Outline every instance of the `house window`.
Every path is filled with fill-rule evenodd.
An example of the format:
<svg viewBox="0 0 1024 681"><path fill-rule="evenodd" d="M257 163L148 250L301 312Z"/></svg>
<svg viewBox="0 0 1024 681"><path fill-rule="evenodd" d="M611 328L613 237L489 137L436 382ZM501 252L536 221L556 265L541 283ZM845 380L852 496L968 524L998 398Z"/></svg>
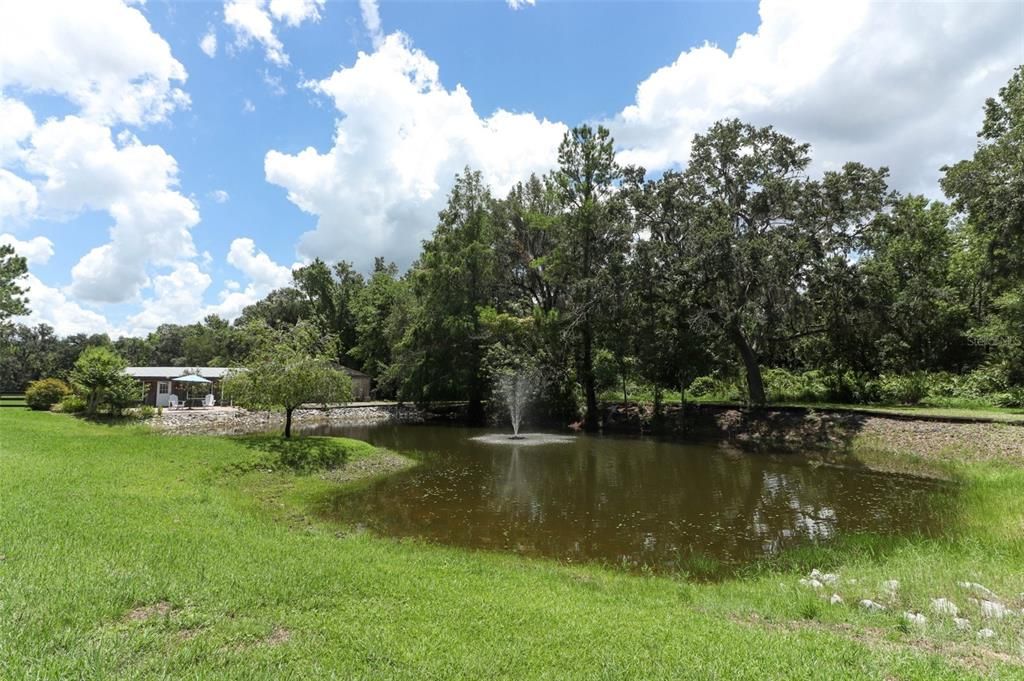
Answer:
<svg viewBox="0 0 1024 681"><path fill-rule="evenodd" d="M158 394L165 394L169 393L170 389L170 384L166 382L158 382Z"/></svg>

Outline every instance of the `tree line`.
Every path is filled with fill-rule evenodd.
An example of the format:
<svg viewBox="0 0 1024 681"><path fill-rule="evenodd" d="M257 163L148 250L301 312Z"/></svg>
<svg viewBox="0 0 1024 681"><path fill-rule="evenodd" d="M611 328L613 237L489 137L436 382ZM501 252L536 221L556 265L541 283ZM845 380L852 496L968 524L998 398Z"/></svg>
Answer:
<svg viewBox="0 0 1024 681"><path fill-rule="evenodd" d="M85 345L110 344L132 365L232 365L244 361L262 330L286 331L301 322L317 328L330 355L373 376L377 396L419 401L469 400L471 414L479 417L499 375L524 370L545 377L540 402L548 414L569 417L582 412L585 427L597 428L602 394L642 386L659 406L667 394L706 393L712 383L741 386L749 403L763 404L773 396L773 380L811 375L827 400L869 401L878 376L909 377L935 375L961 377L981 392L1006 394L1024 403L1024 69L1019 67L1005 87L985 104L985 117L974 156L942 169L943 202L892 190L887 170L851 162L812 178L810 146L771 128L725 119L694 138L687 166L649 179L643 168L619 166L609 131L584 125L568 131L558 151L558 168L519 183L504 197L495 196L478 171L460 173L418 260L405 272L380 258L366 277L347 262L315 261L293 272L293 284L248 307L233 324L213 316L196 325L163 325L145 338L55 337L47 326L5 325L0 358L0 383L9 387L66 369Z"/></svg>

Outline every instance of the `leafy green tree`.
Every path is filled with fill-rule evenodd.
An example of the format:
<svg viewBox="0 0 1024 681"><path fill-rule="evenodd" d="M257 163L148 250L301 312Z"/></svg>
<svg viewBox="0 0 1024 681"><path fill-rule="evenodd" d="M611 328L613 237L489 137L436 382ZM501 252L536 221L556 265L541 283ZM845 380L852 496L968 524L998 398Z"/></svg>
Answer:
<svg viewBox="0 0 1024 681"><path fill-rule="evenodd" d="M516 184L505 199L494 203L496 270L498 277L499 297L504 305L519 314L529 314L535 307L546 313L562 308L565 298L562 284L552 272L554 256L562 230L563 213L560 198L560 189L553 176L538 177L533 174L527 182Z"/></svg>
<svg viewBox="0 0 1024 681"><path fill-rule="evenodd" d="M533 176L527 181L516 185L506 198L494 204L496 275L497 284L496 307L482 315L486 332L488 348L499 346L502 352L513 352L531 358L544 379L537 408L556 418L576 418L577 404L575 387L574 344L566 340L572 336L567 324L566 307L568 300L563 278L558 271L558 247L563 236L564 219L559 186L552 174L541 177Z"/></svg>
<svg viewBox="0 0 1024 681"><path fill-rule="evenodd" d="M852 163L814 182L806 177L810 148L768 127L758 128L733 119L717 123L705 134L695 136L688 168L682 173L669 172L654 185L652 202L657 208L648 219L649 230L677 250L672 275L687 283L686 303L695 309L691 322L703 333L715 334L732 345L744 366L751 403L762 404L767 400L760 365L763 357L781 358L791 351L794 341L827 330L821 319L822 302L833 284L829 266L847 261L866 225L883 209L888 199L884 169L874 170Z"/></svg>
<svg viewBox="0 0 1024 681"><path fill-rule="evenodd" d="M941 184L956 209L966 216L968 225L964 232L968 242L965 252L975 257L964 257L959 261L975 266L966 268L976 283L970 289L973 306L982 320L971 335L988 350L990 363L1001 368L1009 384L1024 384L1024 351L1021 347L1024 336L1024 315L1021 311L1024 294L1024 155L1021 151L1024 147L1024 66L1019 66L995 98L988 99L985 104L985 116L974 157L945 168Z"/></svg>
<svg viewBox="0 0 1024 681"><path fill-rule="evenodd" d="M142 399L141 383L123 373L127 363L109 347L86 347L76 362L71 377L73 384L86 399L86 412L94 415L102 405L109 405L119 413L128 395L134 390L134 403Z"/></svg>
<svg viewBox="0 0 1024 681"><path fill-rule="evenodd" d="M27 272L27 262L25 258L17 255L11 245L5 244L0 246L0 324L12 316L28 314L28 309L24 297L27 289L19 285L19 281Z"/></svg>
<svg viewBox="0 0 1024 681"><path fill-rule="evenodd" d="M187 364L184 346L187 333L186 327L175 324L160 324L147 338L148 342L152 349L152 358L155 366L183 366Z"/></svg>
<svg viewBox="0 0 1024 681"><path fill-rule="evenodd" d="M25 388L29 382L46 377L65 377L72 367L73 359L69 362L63 361L65 357L63 350L66 340L57 337L52 327L43 324L33 327L22 324L0 324L0 385L3 389L19 391Z"/></svg>
<svg viewBox="0 0 1024 681"><path fill-rule="evenodd" d="M951 213L946 205L917 196L909 196L897 200L891 211L878 217L865 232L864 247L866 255L860 264L865 279L868 298L876 316L876 338L863 328L861 341L873 340L877 350L874 365L877 370L895 372L957 369L970 352L965 333L970 311L950 281L950 264L953 251L956 247L955 234L950 228Z"/></svg>
<svg viewBox="0 0 1024 681"><path fill-rule="evenodd" d="M313 318L323 331L337 337L340 343L340 350L337 361L347 364L354 363L353 349L357 346L358 340L356 324L355 302L365 283L363 277L347 262L339 262L332 267L320 259L316 259L310 264L295 270L293 274L296 288L304 294Z"/></svg>
<svg viewBox="0 0 1024 681"><path fill-rule="evenodd" d="M1024 156L1021 152L1024 147L1024 66L1019 66L997 96L985 102L985 116L982 128L978 135L978 146L973 157L943 168L942 188L953 202L954 209L967 214L978 236L984 242L988 261L987 276L1013 286L1024 279Z"/></svg>
<svg viewBox="0 0 1024 681"><path fill-rule="evenodd" d="M225 379L223 389L238 404L251 408L282 408L285 413L284 437L291 438L293 411L305 403L327 404L345 402L351 399L351 378L327 356L310 355L302 340L287 338L260 346L249 358L244 369L231 371Z"/></svg>
<svg viewBox="0 0 1024 681"><path fill-rule="evenodd" d="M114 350L125 359L129 366L150 366L154 365L153 358L153 349L147 338L140 338L124 336L114 341L113 346Z"/></svg>
<svg viewBox="0 0 1024 681"><path fill-rule="evenodd" d="M393 263L385 263L383 259L376 258L374 270L366 284L355 297L352 307L356 323L356 343L350 353L360 361L362 370L376 378L386 375L392 362L392 345L394 341L389 330L389 324L392 313L399 299L403 294L404 283L400 280L397 266Z"/></svg>
<svg viewBox="0 0 1024 681"><path fill-rule="evenodd" d="M280 330L294 327L300 320L310 318L312 314L308 298L299 289L292 287L285 287L270 292L265 298L244 308L239 318L235 321L235 325L240 327L258 319L263 321L272 328Z"/></svg>
<svg viewBox="0 0 1024 681"><path fill-rule="evenodd" d="M630 234L622 215L617 214L613 196L624 173L615 160L613 141L607 129L599 126L596 131L585 124L568 132L559 147L559 169L555 177L564 214L557 248L552 258L553 278L561 283L567 291L567 324L575 339L577 372L585 400L584 428L592 432L599 427L596 378L594 373L595 325L607 292L614 283L607 279L609 263L628 248Z"/></svg>
<svg viewBox="0 0 1024 681"><path fill-rule="evenodd" d="M409 275L416 302L408 328L399 347L404 376L403 391L419 401L443 399L468 399L470 421L483 422L483 399L487 390L487 378L482 366L483 353L479 309L494 302L496 284L494 270L493 225L491 215L492 199L479 173L467 169L456 181L431 239L424 243L422 256Z"/></svg>

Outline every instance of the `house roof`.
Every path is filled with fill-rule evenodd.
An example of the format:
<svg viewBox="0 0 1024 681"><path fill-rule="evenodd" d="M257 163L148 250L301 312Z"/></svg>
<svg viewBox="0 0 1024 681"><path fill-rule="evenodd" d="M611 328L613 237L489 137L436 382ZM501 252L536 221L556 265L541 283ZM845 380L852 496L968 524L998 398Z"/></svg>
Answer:
<svg viewBox="0 0 1024 681"><path fill-rule="evenodd" d="M208 379L221 379L232 369L227 367L177 367L164 366L160 367L128 367L123 371L134 378L153 378L166 380L179 377L186 374L194 373ZM351 378L370 378L370 376L360 371L336 364L340 370L345 371Z"/></svg>
<svg viewBox="0 0 1024 681"><path fill-rule="evenodd" d="M195 374L208 379L222 379L231 369L227 367L183 367L159 366L157 367L128 367L123 371L134 378L143 378L172 379L188 374Z"/></svg>

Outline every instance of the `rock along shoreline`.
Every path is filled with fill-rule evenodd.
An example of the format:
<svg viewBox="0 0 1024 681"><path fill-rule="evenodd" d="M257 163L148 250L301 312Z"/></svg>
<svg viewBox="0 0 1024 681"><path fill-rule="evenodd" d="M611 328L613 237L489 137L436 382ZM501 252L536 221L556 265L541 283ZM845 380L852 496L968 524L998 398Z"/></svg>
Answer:
<svg viewBox="0 0 1024 681"><path fill-rule="evenodd" d="M239 435L271 432L284 427L284 414L280 412L251 411L236 407L215 407L202 409L166 409L149 421L149 427L159 432L173 434L221 435ZM419 423L425 420L423 412L412 405L350 405L325 408L298 408L293 415L293 428L301 428L305 426L363 426L390 423Z"/></svg>

